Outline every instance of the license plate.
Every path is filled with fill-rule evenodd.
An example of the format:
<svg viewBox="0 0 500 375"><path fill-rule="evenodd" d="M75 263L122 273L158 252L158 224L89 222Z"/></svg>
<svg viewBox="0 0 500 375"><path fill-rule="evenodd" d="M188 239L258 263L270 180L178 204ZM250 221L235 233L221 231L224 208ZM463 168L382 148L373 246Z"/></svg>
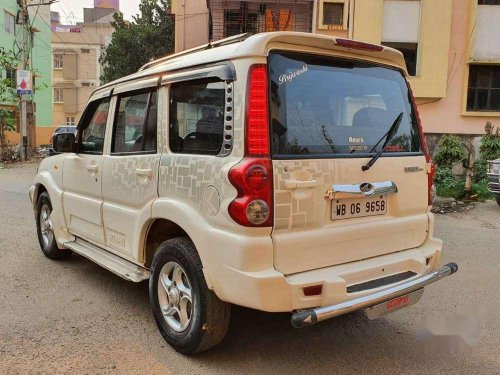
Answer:
<svg viewBox="0 0 500 375"><path fill-rule="evenodd" d="M416 303L420 300L424 290L423 288L410 293L370 307L365 309L364 311L369 320L373 320L391 312L407 307Z"/></svg>
<svg viewBox="0 0 500 375"><path fill-rule="evenodd" d="M351 218L370 216L383 215L387 213L387 202L385 196L376 196L378 197L373 197L357 199L345 199L333 200L332 205L332 220L346 219Z"/></svg>

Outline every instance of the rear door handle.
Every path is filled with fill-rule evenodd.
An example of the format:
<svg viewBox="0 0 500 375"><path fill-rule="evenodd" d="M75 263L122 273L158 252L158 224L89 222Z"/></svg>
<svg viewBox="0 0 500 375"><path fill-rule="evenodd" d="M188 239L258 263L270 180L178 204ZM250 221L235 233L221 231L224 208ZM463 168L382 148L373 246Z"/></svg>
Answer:
<svg viewBox="0 0 500 375"><path fill-rule="evenodd" d="M310 188L314 188L318 186L318 182L315 180L304 181L298 180L286 180L285 183L285 189L288 190L292 190Z"/></svg>
<svg viewBox="0 0 500 375"><path fill-rule="evenodd" d="M87 170L93 174L97 173L99 169L98 165L93 164L89 164L88 166L87 164Z"/></svg>
<svg viewBox="0 0 500 375"><path fill-rule="evenodd" d="M137 168L139 169L135 169L136 176L137 175L143 177L145 177L152 178L153 174L153 173L152 169L143 169Z"/></svg>

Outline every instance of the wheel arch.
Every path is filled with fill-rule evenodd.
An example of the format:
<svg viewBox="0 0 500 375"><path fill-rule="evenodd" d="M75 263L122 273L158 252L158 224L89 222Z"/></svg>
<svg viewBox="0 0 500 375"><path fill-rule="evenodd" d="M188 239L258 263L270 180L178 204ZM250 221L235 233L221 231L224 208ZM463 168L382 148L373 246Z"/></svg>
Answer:
<svg viewBox="0 0 500 375"><path fill-rule="evenodd" d="M144 265L148 268L150 267L155 253L161 243L172 238L181 237L186 237L190 238L189 236L183 228L173 221L165 218L156 218L149 222L144 242L143 259Z"/></svg>
<svg viewBox="0 0 500 375"><path fill-rule="evenodd" d="M209 289L213 290L211 279L209 275L207 256L204 251L202 244L203 233L209 225L200 214L187 205L178 202L166 201L160 199L152 206L152 217L150 221L144 225L143 236L142 262L145 267L149 268L158 247L161 243L169 239L177 237L187 237L193 244L202 262L204 276Z"/></svg>
<svg viewBox="0 0 500 375"><path fill-rule="evenodd" d="M33 194L33 202L32 200L33 207L36 207L37 202L39 197L43 192L47 192L47 195L48 193L50 198L50 194L49 194L47 189L43 183L37 183L34 185L35 187Z"/></svg>

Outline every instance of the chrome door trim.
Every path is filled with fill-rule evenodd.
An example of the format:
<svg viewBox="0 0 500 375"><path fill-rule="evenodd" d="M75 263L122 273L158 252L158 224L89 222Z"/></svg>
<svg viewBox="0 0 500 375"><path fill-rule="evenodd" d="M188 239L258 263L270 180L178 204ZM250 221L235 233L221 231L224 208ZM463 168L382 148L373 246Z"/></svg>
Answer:
<svg viewBox="0 0 500 375"><path fill-rule="evenodd" d="M392 181L385 181L383 182L376 182L372 183L364 182L363 183L346 185L335 184L330 187L325 194L325 199L333 199L356 198L373 196L378 195L385 195L397 193L398 191L397 185Z"/></svg>

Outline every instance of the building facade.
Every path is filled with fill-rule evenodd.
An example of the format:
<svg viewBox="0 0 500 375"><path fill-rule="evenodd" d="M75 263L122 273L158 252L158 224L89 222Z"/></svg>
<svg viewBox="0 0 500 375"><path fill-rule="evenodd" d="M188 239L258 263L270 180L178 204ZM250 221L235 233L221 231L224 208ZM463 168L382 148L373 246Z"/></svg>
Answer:
<svg viewBox="0 0 500 375"><path fill-rule="evenodd" d="M50 89L52 77L50 48L51 42L50 13L50 5L37 5L41 2L34 0L28 0L27 4L34 5L29 7L30 30L25 30L25 39L30 40L31 35L32 44L28 43L27 50L29 56L27 69L34 71L34 94L28 97L29 103L28 107L29 111L29 128L30 141L34 145L36 134L36 142L40 143L50 131L52 124L52 93ZM0 46L8 51L12 51L19 60L19 65L8 69L0 69L1 78L15 77L15 71L21 67L22 26L17 23L19 8L16 0L3 0L0 4ZM18 107L13 96L13 100L0 103L0 107L16 112L19 132L19 116ZM18 131L7 135L11 144L18 144L20 139Z"/></svg>
<svg viewBox="0 0 500 375"><path fill-rule="evenodd" d="M78 122L92 91L100 85L101 67L99 60L105 46L110 42L113 29L110 23L116 9L104 8L89 8L84 10L84 22L73 25L61 25L58 13L52 12L52 63L53 79L52 83L53 97L52 107L53 111L53 127L64 125L76 125Z"/></svg>
<svg viewBox="0 0 500 375"><path fill-rule="evenodd" d="M500 31L500 0L282 0L266 1L262 0L244 1L214 0L173 0L172 11L176 17L176 51L181 51L205 43L244 32L283 31L301 31L325 34L385 45L398 49L403 53L425 131L431 140L444 133L459 134L472 139L484 133L484 126L487 121L500 124L500 38L496 37Z"/></svg>

